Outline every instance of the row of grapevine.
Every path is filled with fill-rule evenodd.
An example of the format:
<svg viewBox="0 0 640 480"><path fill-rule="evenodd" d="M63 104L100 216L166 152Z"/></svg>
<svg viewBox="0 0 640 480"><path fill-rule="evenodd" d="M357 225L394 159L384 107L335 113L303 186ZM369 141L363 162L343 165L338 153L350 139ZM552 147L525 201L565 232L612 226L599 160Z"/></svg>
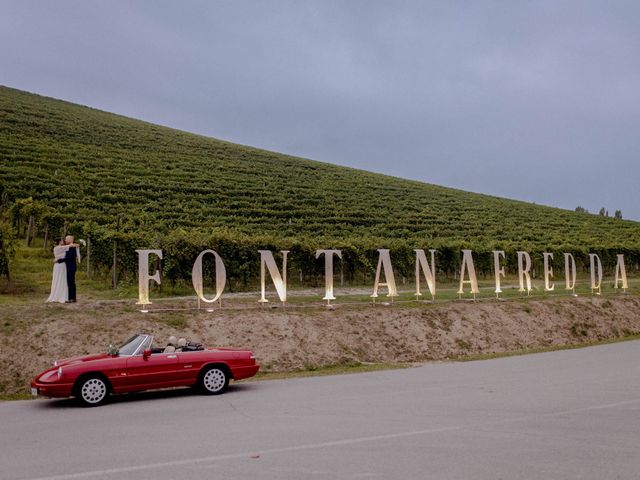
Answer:
<svg viewBox="0 0 640 480"><path fill-rule="evenodd" d="M453 280L461 269L462 249L472 249L476 271L480 277L492 278L494 270L494 250L504 250L506 254L501 263L509 275L517 272L517 251L524 250L531 255L533 272L541 277L543 269L543 252L555 253L552 263L557 279L564 268L564 252L573 253L579 271L585 272L589 267L589 253L595 253L600 257L606 274L612 276L619 254L624 254L629 273L636 271L640 262L640 250L623 246L593 247L582 245L559 244L541 248L505 242L495 242L490 245L470 242L458 242L444 243L439 241L416 243L402 239L388 239L369 237L340 241L329 237L307 238L282 238L271 235L249 235L229 229L207 232L196 229L175 229L164 235L153 231L116 229L91 222L66 223L67 232L90 242L91 250L90 256L93 270L106 272L112 267L114 243L116 247L118 270L121 278L133 281L137 270L137 249L158 249L163 251L163 259L158 263L165 283L190 282L193 263L199 253L206 249L212 249L220 255L225 263L228 279L228 285L231 290L245 290L258 284L260 271L259 250L270 250L280 259L280 250L289 250L288 263L293 284L316 285L322 282L324 271L324 258L316 259L316 251L320 249L340 249L343 259L335 259L335 270L349 284L361 284L372 278L377 265L379 248L390 248L394 270L398 278L412 279L415 274L416 255L414 249L437 249L436 264L439 278ZM204 265L206 278L213 278L213 262L210 258Z"/></svg>
<svg viewBox="0 0 640 480"><path fill-rule="evenodd" d="M375 270L378 248L389 248L399 276L413 277L414 248L438 248L438 267L442 275L454 276L459 265L461 248L472 248L480 275L491 275L494 248L507 251L506 268L515 268L515 251L522 250L532 253L535 269L540 272L541 252L556 252L555 268L562 268L562 252L573 252L581 266L587 265L589 252L599 253L609 270L617 253L624 253L630 266L637 262L640 245L640 223L603 217L492 197L310 161L194 135L3 87L0 87L0 190L10 205L5 212L6 222L28 245L36 235L48 239L68 232L91 241L91 261L97 270L107 270L112 267L114 246L120 275L131 278L136 268L135 248L162 248L165 253L162 270L169 282L187 281L194 258L202 248L218 249L228 265L232 288L241 288L255 281L259 266L257 249L291 249L291 271L302 272L303 281L316 282L322 273L322 262L314 258L316 248L341 248L345 256L339 270L347 281L361 282Z"/></svg>

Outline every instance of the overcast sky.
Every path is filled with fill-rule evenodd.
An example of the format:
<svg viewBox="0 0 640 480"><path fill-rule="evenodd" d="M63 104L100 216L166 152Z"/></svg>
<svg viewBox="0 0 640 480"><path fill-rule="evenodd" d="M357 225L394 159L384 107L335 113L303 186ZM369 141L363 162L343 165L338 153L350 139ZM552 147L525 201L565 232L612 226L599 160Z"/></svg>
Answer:
<svg viewBox="0 0 640 480"><path fill-rule="evenodd" d="M580 205L592 211L621 209L625 218L640 220L638 187L640 180L640 1L414 1L173 1L0 1L0 84L59 98L196 133L294 155L452 187L570 209Z"/></svg>

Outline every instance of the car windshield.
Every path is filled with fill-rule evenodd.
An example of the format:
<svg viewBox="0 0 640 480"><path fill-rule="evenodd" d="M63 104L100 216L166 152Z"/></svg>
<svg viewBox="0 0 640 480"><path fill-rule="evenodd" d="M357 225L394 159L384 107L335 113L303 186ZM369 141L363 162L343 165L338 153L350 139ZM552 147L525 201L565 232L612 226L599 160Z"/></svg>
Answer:
<svg viewBox="0 0 640 480"><path fill-rule="evenodd" d="M142 347L138 350L138 354L141 355L145 349L150 349L152 345L153 337L151 336L147 336L143 343Z"/></svg>
<svg viewBox="0 0 640 480"><path fill-rule="evenodd" d="M128 356L132 355L137 351L143 341L152 338L146 335L135 335L132 337L118 348L118 355L123 356Z"/></svg>

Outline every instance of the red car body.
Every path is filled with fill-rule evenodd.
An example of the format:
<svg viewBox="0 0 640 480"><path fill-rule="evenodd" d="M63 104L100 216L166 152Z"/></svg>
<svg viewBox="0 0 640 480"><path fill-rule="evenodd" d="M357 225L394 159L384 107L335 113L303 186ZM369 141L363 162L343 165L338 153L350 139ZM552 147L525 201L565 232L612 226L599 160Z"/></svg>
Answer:
<svg viewBox="0 0 640 480"><path fill-rule="evenodd" d="M183 386L202 386L205 393L222 393L226 388L230 379L239 380L255 375L260 367L251 351L242 349L222 348L204 348L193 351L178 351L165 353L160 349L151 349L153 337L144 333L133 337L114 354L105 353L71 358L57 361L52 368L47 369L36 377L31 384L33 394L49 397L65 397L76 396L89 405L95 402L85 400L83 386L87 379L94 378L103 383L99 388L106 388L105 397L112 393L116 394ZM214 384L206 381L203 377L211 369L216 375L209 374ZM100 404L105 399L101 399L94 404ZM86 386L88 392L91 386Z"/></svg>

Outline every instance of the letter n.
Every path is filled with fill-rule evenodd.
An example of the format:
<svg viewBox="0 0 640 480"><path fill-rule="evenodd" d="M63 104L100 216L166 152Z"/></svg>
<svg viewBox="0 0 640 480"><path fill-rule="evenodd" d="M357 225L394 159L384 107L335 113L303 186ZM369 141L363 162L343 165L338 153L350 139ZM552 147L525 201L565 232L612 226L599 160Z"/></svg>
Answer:
<svg viewBox="0 0 640 480"><path fill-rule="evenodd" d="M435 257L436 249L430 249L429 251L431 255L431 264L430 266L423 249L413 249L416 253L416 265L415 269L416 287L416 297L422 296L420 285L420 273L421 269L426 280L428 288L433 300L435 300L436 290L436 274Z"/></svg>
<svg viewBox="0 0 640 480"><path fill-rule="evenodd" d="M287 274L287 258L288 250L280 251L283 257L282 276L278 270L272 252L268 250L259 250L261 265L261 297L259 302L263 303L268 302L265 296L265 265L268 270L281 302L285 303L287 298Z"/></svg>

